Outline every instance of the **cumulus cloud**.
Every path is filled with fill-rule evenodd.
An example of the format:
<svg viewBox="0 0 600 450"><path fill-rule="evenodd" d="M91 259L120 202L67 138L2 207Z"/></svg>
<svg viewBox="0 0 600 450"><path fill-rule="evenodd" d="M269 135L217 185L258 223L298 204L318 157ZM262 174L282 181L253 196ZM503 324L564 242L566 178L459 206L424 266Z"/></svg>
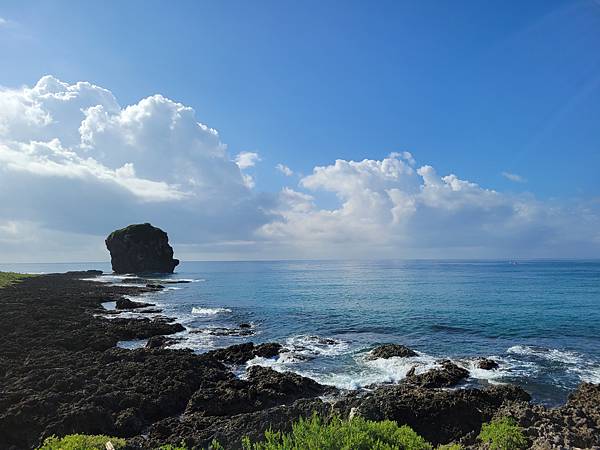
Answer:
<svg viewBox="0 0 600 450"><path fill-rule="evenodd" d="M503 177L511 181L519 183L525 183L527 180L525 178L520 175L504 171L501 174Z"/></svg>
<svg viewBox="0 0 600 450"><path fill-rule="evenodd" d="M278 171L287 176L291 176L295 173L289 167L281 163L278 163L275 167Z"/></svg>
<svg viewBox="0 0 600 450"><path fill-rule="evenodd" d="M70 84L46 75L35 86L0 90L0 201L4 206L0 213L0 219L39 224L46 229L77 233L104 234L113 228L132 222L150 220L163 224L179 239L200 241L252 234L254 227L265 222L266 218L239 167L230 157L216 130L198 121L193 109L159 95L147 97L132 105L122 107L110 91L87 82ZM256 161L254 156L246 156L245 161Z"/></svg>
<svg viewBox="0 0 600 450"><path fill-rule="evenodd" d="M316 167L295 186L285 186L277 193L256 192L251 170L261 158L256 152L241 152L232 157L217 131L197 119L194 109L159 95L150 96L123 107L111 91L88 82L68 83L46 75L32 87L0 90L0 253L5 261L107 259L102 238L116 228L130 223L150 221L168 231L181 258L231 258L464 257L555 257L596 256L600 255L600 203L581 201L541 201L529 194L508 194L492 190L454 174L439 174L432 165L419 164L409 151L393 152L387 158L356 161L339 159L328 165ZM282 163L275 168L289 177L294 172Z"/></svg>
<svg viewBox="0 0 600 450"><path fill-rule="evenodd" d="M597 206L579 202L567 204L541 202L528 195L514 196L487 189L452 174L440 176L432 166L424 165L415 169L416 162L411 154L393 153L381 160L346 161L337 159L333 165L314 168L313 173L300 180L300 187L307 189L312 195L288 189L282 191L275 212L280 218L261 227L260 234L280 245L284 243L297 252L324 257L374 255L390 257L515 257L581 255L589 244L596 241L600 215ZM334 193L340 202L338 208L320 209L314 197L323 191ZM596 242L586 254L597 254L600 249Z"/></svg>

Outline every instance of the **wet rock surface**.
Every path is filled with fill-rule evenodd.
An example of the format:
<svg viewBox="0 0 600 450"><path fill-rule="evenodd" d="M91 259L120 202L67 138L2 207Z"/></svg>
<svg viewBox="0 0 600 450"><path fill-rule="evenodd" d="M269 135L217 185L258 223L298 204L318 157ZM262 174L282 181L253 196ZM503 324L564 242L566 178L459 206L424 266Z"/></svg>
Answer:
<svg viewBox="0 0 600 450"><path fill-rule="evenodd" d="M482 358L478 360L477 364L478 368L486 370L494 370L499 368L499 363L494 360L486 358Z"/></svg>
<svg viewBox="0 0 600 450"><path fill-rule="evenodd" d="M376 358L388 359L392 357L396 357L405 358L417 356L419 355L416 352L409 348L403 345L395 344L385 344L375 348L371 351L367 357L370 359L378 359Z"/></svg>
<svg viewBox="0 0 600 450"><path fill-rule="evenodd" d="M493 386L486 389L446 389L465 380L469 372L449 361L423 374L411 374L399 384L376 387L371 391L340 392L294 373L281 373L265 367L253 366L243 371L247 362L257 357L276 358L284 350L279 343L254 344L246 343L198 355L190 351L164 349L176 340L171 335L185 329L170 318L141 319L103 318L102 303L150 291L147 287L115 286L81 280L95 275L87 272L35 277L0 290L0 325L4 333L0 358L0 449L35 448L45 436L78 433L105 434L126 437L130 449L145 449L183 442L190 447L206 447L215 438L228 449L240 448L244 435L257 440L268 429L289 431L294 420L317 412L326 420L335 414L344 418L358 415L373 420L391 419L410 426L434 444L460 441L468 448L476 448L476 438L482 423L494 417L510 415L522 425L533 448L591 448L600 445L600 386L583 383L563 407L553 409L531 404L529 395L520 388L511 385ZM147 347L134 350L115 348L117 341L130 339L148 339Z"/></svg>
<svg viewBox="0 0 600 450"><path fill-rule="evenodd" d="M257 345L251 342L235 345L225 348L211 351L206 354L209 357L228 364L243 364L252 359L258 356L259 357L269 358L277 356L282 349L281 345L277 343L268 343Z"/></svg>
<svg viewBox="0 0 600 450"><path fill-rule="evenodd" d="M152 306L156 306L154 304L135 301L133 301L125 297L122 297L116 300L116 310L122 310L144 308Z"/></svg>
<svg viewBox="0 0 600 450"><path fill-rule="evenodd" d="M405 383L426 388L438 388L455 386L464 380L469 376L469 371L461 367L460 367L448 360L446 360L441 362L441 367L432 369L422 374L415 374L413 370L409 371L404 381Z"/></svg>
<svg viewBox="0 0 600 450"><path fill-rule="evenodd" d="M168 241L167 233L160 229L155 227L148 223L131 225L113 232L106 238L105 243L111 255L111 262L113 271L120 274L129 273L172 273L175 267L179 264L179 260L173 258L173 250Z"/></svg>

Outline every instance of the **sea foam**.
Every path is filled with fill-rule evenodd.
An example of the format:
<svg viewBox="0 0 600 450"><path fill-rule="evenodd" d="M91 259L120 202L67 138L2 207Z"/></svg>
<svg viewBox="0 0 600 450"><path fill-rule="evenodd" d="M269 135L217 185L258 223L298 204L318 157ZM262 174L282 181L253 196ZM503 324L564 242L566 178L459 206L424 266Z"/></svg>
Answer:
<svg viewBox="0 0 600 450"><path fill-rule="evenodd" d="M214 308L193 307L192 310L192 314L197 315L205 316L209 316L226 313L230 313L233 311L232 310L228 308L224 308L220 307Z"/></svg>

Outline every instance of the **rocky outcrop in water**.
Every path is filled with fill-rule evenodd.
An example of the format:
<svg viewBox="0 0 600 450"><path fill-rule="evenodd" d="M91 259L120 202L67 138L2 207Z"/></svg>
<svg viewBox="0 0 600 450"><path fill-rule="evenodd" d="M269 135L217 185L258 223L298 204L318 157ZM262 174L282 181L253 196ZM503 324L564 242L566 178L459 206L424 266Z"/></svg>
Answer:
<svg viewBox="0 0 600 450"><path fill-rule="evenodd" d="M458 366L449 360L441 361L441 367L432 369L422 374L415 374L414 370L411 370L407 375L404 382L409 384L426 388L434 388L451 387L458 384L469 376L469 371Z"/></svg>
<svg viewBox="0 0 600 450"><path fill-rule="evenodd" d="M499 368L499 365L497 361L490 359L486 358L482 358L478 360L477 364L478 368L485 370L494 370Z"/></svg>
<svg viewBox="0 0 600 450"><path fill-rule="evenodd" d="M229 347L208 352L207 355L208 356L222 362L230 364L243 364L255 357L271 358L277 356L283 348L279 343L266 343L255 346L253 342L243 343L244 344L233 345Z"/></svg>
<svg viewBox="0 0 600 450"><path fill-rule="evenodd" d="M387 359L395 357L405 358L419 356L416 352L409 348L403 345L395 344L385 344L377 347L372 350L368 356L369 359L379 359L377 358Z"/></svg>
<svg viewBox="0 0 600 450"><path fill-rule="evenodd" d="M148 223L131 225L113 232L105 240L106 247L110 251L112 268L115 273L172 273L175 267L179 264L179 260L173 258L173 250L168 241L167 233L160 229L155 227Z"/></svg>

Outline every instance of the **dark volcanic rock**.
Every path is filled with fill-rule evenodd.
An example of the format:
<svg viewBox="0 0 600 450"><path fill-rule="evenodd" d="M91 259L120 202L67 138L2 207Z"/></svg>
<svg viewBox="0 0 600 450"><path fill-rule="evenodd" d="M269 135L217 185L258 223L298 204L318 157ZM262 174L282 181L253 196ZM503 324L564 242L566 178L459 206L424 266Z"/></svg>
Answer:
<svg viewBox="0 0 600 450"><path fill-rule="evenodd" d="M399 357L404 358L418 356L416 352L409 348L405 346L397 344L385 344L372 349L368 357L370 359L377 359L379 358L388 359L392 357Z"/></svg>
<svg viewBox="0 0 600 450"><path fill-rule="evenodd" d="M508 416L513 417L524 430L524 434L530 439L532 448L541 449L590 448L600 448L600 385L588 383L583 383L570 395L566 404L558 408L548 409L542 406L521 402L509 403L496 413L497 417Z"/></svg>
<svg viewBox="0 0 600 450"><path fill-rule="evenodd" d="M206 355L219 361L231 364L243 364L257 356L264 357L273 357L277 356L282 348L281 344L275 343L266 343L255 346L252 342L235 345L225 348L211 351L205 354Z"/></svg>
<svg viewBox="0 0 600 450"><path fill-rule="evenodd" d="M301 417L311 417L313 413L317 413L322 417L327 418L331 413L331 405L316 398L298 400L290 405L281 405L258 411L231 416L207 416L202 413L192 413L159 421L151 426L144 437L137 437L127 442L132 448L139 449L157 448L162 445L167 444L178 445L182 442L189 448L208 448L214 438L227 449L241 449L241 439L247 436L253 441L257 441L264 437L265 430L291 432L292 424Z"/></svg>
<svg viewBox="0 0 600 450"><path fill-rule="evenodd" d="M340 402L337 407L343 415L350 413L372 420L394 420L400 425L405 423L435 445L458 440L472 433L478 433L482 423L490 420L496 411L504 404L511 401L526 401L530 399L529 395L521 389L513 386L497 386L483 390L476 389L452 390L430 389L406 384L381 387L366 396L349 395L348 400Z"/></svg>
<svg viewBox="0 0 600 450"><path fill-rule="evenodd" d="M168 241L168 237L166 233L148 223L135 224L113 232L108 236L105 242L111 256L112 269L116 273L172 273L175 267L179 264L179 260L173 258L173 250Z"/></svg>
<svg viewBox="0 0 600 450"><path fill-rule="evenodd" d="M178 340L173 338L169 338L165 336L160 335L158 336L153 336L149 338L144 348L154 349L155 348L164 348L177 342Z"/></svg>
<svg viewBox="0 0 600 450"><path fill-rule="evenodd" d="M478 362L478 366L480 369L489 370L494 370L498 368L499 368L499 364L494 360L486 358L481 358Z"/></svg>
<svg viewBox="0 0 600 450"><path fill-rule="evenodd" d="M127 350L114 348L118 340L139 339L181 331L183 327L167 320L119 319L110 320L95 316L105 314L101 303L116 300L124 295L138 295L148 290L138 287L111 286L79 279L89 277L91 273L72 273L60 275L45 275L27 279L17 285L0 289L0 325L3 333L0 358L0 449L16 449L37 448L43 438L53 434L83 433L132 436L156 421L179 414L184 411L192 394L199 389L209 389L214 383L235 377L223 364L186 351L151 349Z"/></svg>
<svg viewBox="0 0 600 450"><path fill-rule="evenodd" d="M143 308L152 306L156 306L154 304L148 303L133 301L125 297L122 297L116 300L116 309L132 309Z"/></svg>
<svg viewBox="0 0 600 450"><path fill-rule="evenodd" d="M433 369L421 374L416 374L411 370L403 382L415 385L427 388L437 388L454 386L469 376L469 371L460 367L448 360L442 361L442 367Z"/></svg>
<svg viewBox="0 0 600 450"><path fill-rule="evenodd" d="M254 356L266 358L272 358L278 355L282 349L281 345L277 343L265 343L259 345L255 347L254 352Z"/></svg>
<svg viewBox="0 0 600 450"><path fill-rule="evenodd" d="M329 389L311 379L289 372L281 373L265 367L254 366L248 369L246 380L238 379L224 381L216 384L215 388L198 391L193 395L188 404L187 413L200 412L212 416L228 416L255 411L272 407L278 405L290 403L301 398L311 398L322 394Z"/></svg>

